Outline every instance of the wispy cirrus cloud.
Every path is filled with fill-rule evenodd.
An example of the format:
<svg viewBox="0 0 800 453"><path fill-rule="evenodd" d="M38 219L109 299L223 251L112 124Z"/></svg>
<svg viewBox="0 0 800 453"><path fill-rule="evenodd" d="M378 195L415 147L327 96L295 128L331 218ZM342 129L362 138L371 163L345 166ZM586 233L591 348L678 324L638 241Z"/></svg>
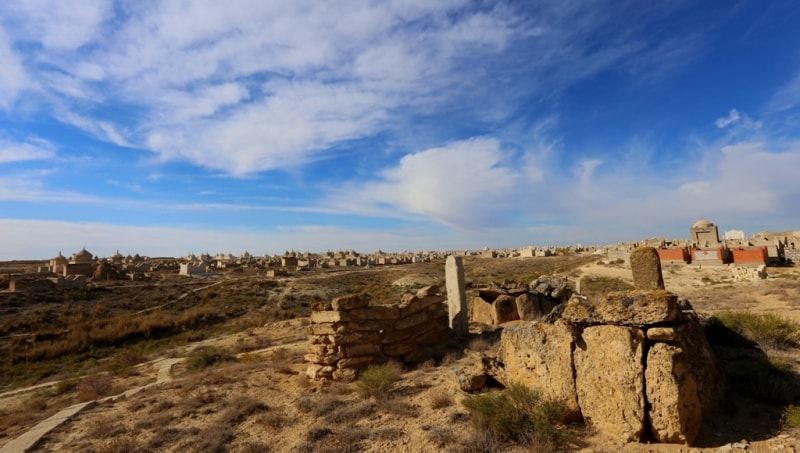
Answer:
<svg viewBox="0 0 800 453"><path fill-rule="evenodd" d="M499 91L515 93L519 104L531 96L549 96L576 81L651 54L672 55L673 67L690 60L677 44L657 49L644 44L647 23L670 13L666 7L637 8L638 21L618 27L615 2L607 8L579 8L569 2L542 2L532 5L497 2L478 4L464 0L429 3L393 1L376 4L356 0L333 3L306 1L279 3L241 0L232 5L212 1L121 3L97 0L81 8L67 8L63 2L15 2L4 20L20 43L39 42L43 46L23 63L13 51L14 42L7 40L11 61L21 62L9 74L26 71L57 110L59 119L112 144L146 149L167 160L180 160L235 175L296 166L320 157L338 143L396 132L417 118L455 112L478 124L502 121L520 106L495 94ZM597 46L598 37L609 38L607 45Z"/></svg>

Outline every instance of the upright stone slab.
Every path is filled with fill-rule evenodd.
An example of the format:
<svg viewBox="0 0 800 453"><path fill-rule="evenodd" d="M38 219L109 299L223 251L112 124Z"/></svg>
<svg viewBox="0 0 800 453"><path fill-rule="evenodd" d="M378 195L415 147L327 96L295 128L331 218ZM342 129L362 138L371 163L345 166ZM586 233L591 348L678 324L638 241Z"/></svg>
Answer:
<svg viewBox="0 0 800 453"><path fill-rule="evenodd" d="M632 271L634 284L634 288L638 290L661 290L665 289L659 256L656 249L652 247L639 247L632 251L630 255L630 263Z"/></svg>
<svg viewBox="0 0 800 453"><path fill-rule="evenodd" d="M645 374L646 396L650 407L648 411L652 433L656 441L666 443L677 443L692 444L698 434L702 421L702 409L695 377L690 367L690 362L684 351L680 347L664 343L655 343L647 353L647 366Z"/></svg>
<svg viewBox="0 0 800 453"><path fill-rule="evenodd" d="M463 265L461 257L451 255L446 258L446 266L445 268L449 315L449 326L457 336L466 336L469 330L468 323L468 315L466 303L466 298L465 281Z"/></svg>
<svg viewBox="0 0 800 453"><path fill-rule="evenodd" d="M643 351L645 337L643 331L637 328L608 325L587 327L577 341L573 356L575 368L575 384L580 408L585 420L599 432L617 442L623 443L640 441L644 429L645 409Z"/></svg>
<svg viewBox="0 0 800 453"><path fill-rule="evenodd" d="M581 414L577 399L574 379L573 364L571 359L573 346L578 333L576 328L562 321L557 321L553 324L528 322L509 325L502 331L497 360L504 364L501 376L496 376L503 384L519 383L542 391L544 395L562 402L568 410L568 415L573 419L581 419Z"/></svg>

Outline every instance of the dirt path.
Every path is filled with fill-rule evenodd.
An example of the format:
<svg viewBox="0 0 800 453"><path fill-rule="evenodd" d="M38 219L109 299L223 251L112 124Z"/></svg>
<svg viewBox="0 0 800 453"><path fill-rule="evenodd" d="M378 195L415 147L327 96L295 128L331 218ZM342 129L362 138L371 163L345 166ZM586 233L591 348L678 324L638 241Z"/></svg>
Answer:
<svg viewBox="0 0 800 453"><path fill-rule="evenodd" d="M170 372L173 366L185 360L185 358L161 358L149 363L153 364L157 370L157 377L155 382L128 390L120 394L107 397L97 400L79 403L68 407L41 422L20 436L0 448L0 453L24 453L35 447L41 438L82 411L103 402L112 401L118 398L130 396L148 388L168 382L172 380ZM10 396L35 389L57 384L57 382L37 386L5 393L1 397Z"/></svg>

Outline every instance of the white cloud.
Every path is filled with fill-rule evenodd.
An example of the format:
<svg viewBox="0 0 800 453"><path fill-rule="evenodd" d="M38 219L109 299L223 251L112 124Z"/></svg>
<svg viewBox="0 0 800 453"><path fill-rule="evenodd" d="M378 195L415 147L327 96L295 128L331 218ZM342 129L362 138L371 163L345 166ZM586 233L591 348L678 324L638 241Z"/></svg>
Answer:
<svg viewBox="0 0 800 453"><path fill-rule="evenodd" d="M236 175L295 166L318 158L339 142L395 132L409 123L408 116L463 112L471 120L490 123L502 122L519 107L496 91L511 92L516 100L537 94L548 95L576 81L647 53L647 47L634 39L610 39L613 45L597 46L596 33L638 37L647 22L664 14L660 6L639 9L637 23L615 33L616 17L604 8L588 9L560 2L533 5L479 4L465 0L429 2L398 0L377 3L359 0L271 2L249 0L219 1L121 2L86 1L77 9L68 2L38 0L14 3L6 20L14 25L14 38L24 43L39 42L44 48L32 51L27 68L20 61L0 70L17 84L0 104L10 105L23 88L25 69L61 121L88 131L102 141L152 150L165 159L179 159ZM112 110L127 112L124 120L104 118L97 113ZM675 45L669 51L678 60L685 61Z"/></svg>
<svg viewBox="0 0 800 453"><path fill-rule="evenodd" d="M0 88L0 109L9 109L13 104L21 93L29 86L28 78L21 59L14 51L12 47L12 43L8 36L0 23L0 62Z"/></svg>
<svg viewBox="0 0 800 453"><path fill-rule="evenodd" d="M501 149L499 140L482 137L450 143L442 147L429 149L404 156L397 165L382 172L380 181L372 181L346 188L325 204L341 205L345 209L359 209L390 212L396 210L399 215L410 214L428 217L448 225L465 228L473 228L502 223L516 193L515 188L522 176L519 170L509 167L509 159Z"/></svg>
<svg viewBox="0 0 800 453"><path fill-rule="evenodd" d="M730 109L728 116L719 118L715 121L715 125L719 128L724 128L734 123L738 122L741 118L738 111L735 109Z"/></svg>
<svg viewBox="0 0 800 453"><path fill-rule="evenodd" d="M772 112L778 112L792 109L800 105L800 71L794 77L776 91L769 102L768 107Z"/></svg>
<svg viewBox="0 0 800 453"><path fill-rule="evenodd" d="M33 160L41 160L54 158L56 154L54 145L46 140L38 139L33 139L24 142L16 141L11 141L0 138L0 164Z"/></svg>
<svg viewBox="0 0 800 453"><path fill-rule="evenodd" d="M69 50L74 50L98 38L101 24L110 17L113 7L109 0L81 0L79 4L67 1L57 0L10 0L3 3L4 8L14 16L18 23L23 24L20 28L25 40L38 41L46 48L60 51Z"/></svg>

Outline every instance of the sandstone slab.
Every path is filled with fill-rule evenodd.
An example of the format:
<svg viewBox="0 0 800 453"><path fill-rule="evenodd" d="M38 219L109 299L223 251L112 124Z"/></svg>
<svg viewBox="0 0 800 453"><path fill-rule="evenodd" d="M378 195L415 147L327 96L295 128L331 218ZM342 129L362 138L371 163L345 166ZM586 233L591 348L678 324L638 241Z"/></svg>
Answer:
<svg viewBox="0 0 800 453"><path fill-rule="evenodd" d="M656 343L649 349L647 357L647 366L645 374L646 396L650 407L648 412L652 434L657 442L691 444L698 434L702 421L702 409L695 377L690 369L690 362L683 350L679 347L663 343Z"/></svg>
<svg viewBox="0 0 800 453"><path fill-rule="evenodd" d="M503 375L497 376L498 380L507 384L513 382L539 389L548 397L564 402L573 418L579 418L580 414L573 375L572 352L573 344L578 333L575 328L563 322L556 322L555 324L539 323L522 323L506 326L501 335L497 359L504 364Z"/></svg>
<svg viewBox="0 0 800 453"><path fill-rule="evenodd" d="M617 442L625 443L640 441L644 429L645 413L644 376L643 358L644 334L639 328L606 325L587 327L577 341L573 356L575 368L575 384L579 407L586 421L604 435Z"/></svg>
<svg viewBox="0 0 800 453"><path fill-rule="evenodd" d="M633 290L622 292L610 292L591 301L585 298L574 296L568 301L562 316L565 320L578 324L607 324L629 326L645 326L667 322L675 321L678 311L678 300L677 295L663 290L653 291Z"/></svg>

